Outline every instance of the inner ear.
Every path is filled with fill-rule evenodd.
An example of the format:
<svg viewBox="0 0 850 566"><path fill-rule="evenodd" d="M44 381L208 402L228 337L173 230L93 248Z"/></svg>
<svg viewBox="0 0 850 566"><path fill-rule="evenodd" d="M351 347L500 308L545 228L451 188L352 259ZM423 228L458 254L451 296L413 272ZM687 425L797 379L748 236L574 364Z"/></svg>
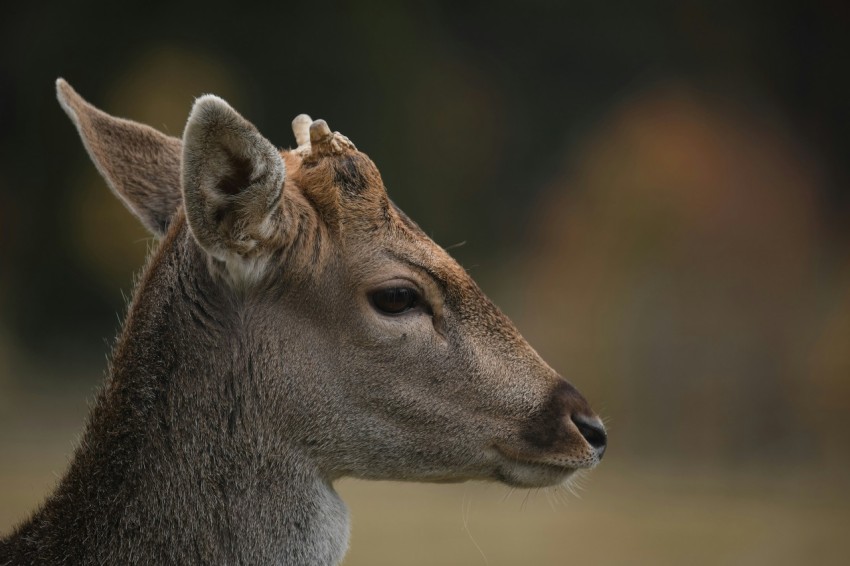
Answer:
<svg viewBox="0 0 850 566"><path fill-rule="evenodd" d="M227 158L229 166L229 172L222 177L217 187L220 192L230 196L236 195L251 184L253 171L254 167L249 159L245 157L241 157L232 153L228 153Z"/></svg>

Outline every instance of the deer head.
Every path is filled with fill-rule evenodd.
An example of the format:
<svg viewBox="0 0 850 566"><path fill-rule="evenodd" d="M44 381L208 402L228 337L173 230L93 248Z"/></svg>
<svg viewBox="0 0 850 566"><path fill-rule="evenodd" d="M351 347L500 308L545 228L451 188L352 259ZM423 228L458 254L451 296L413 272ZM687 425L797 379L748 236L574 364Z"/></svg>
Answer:
<svg viewBox="0 0 850 566"><path fill-rule="evenodd" d="M189 231L207 260L201 265L179 266L188 272L208 269L242 315L241 332L251 337L267 398L267 414L260 417L265 430L302 446L330 478L351 475L373 479L436 480L494 479L516 486L542 486L560 483L577 469L595 466L603 455L606 438L602 425L578 391L546 364L461 267L389 199L376 166L345 137L303 114L292 121L297 148L279 151L222 99L209 95L199 98L191 111L182 142L135 123L112 118L87 104L63 81L58 83L60 101L79 129L89 153L110 186L147 227L160 237L184 210ZM232 314L217 313L223 321Z"/></svg>
<svg viewBox="0 0 850 566"><path fill-rule="evenodd" d="M124 401L128 414L142 411L130 402L133 380L142 381L152 417L139 418L139 427L155 428L149 422L168 423L147 434L181 435L163 442L184 474L181 461L220 450L218 462L233 463L242 475L249 473L238 463L290 458L328 484L339 477L426 481L494 480L518 487L558 485L578 469L595 467L606 449L605 429L577 390L545 363L463 269L389 199L376 166L345 137L303 114L292 122L297 148L279 151L222 99L208 95L196 100L181 141L145 126L110 116L91 106L60 79L56 85L60 102L77 127L88 152L113 191L160 241L141 279L114 357L112 383L103 395L89 428L117 413L109 407ZM151 465L138 473L153 474Z"/></svg>

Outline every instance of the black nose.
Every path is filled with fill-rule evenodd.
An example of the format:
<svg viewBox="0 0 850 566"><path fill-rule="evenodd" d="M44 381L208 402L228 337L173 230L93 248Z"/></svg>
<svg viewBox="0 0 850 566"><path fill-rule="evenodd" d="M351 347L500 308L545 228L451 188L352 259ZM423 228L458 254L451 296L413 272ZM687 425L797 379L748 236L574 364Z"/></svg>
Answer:
<svg viewBox="0 0 850 566"><path fill-rule="evenodd" d="M596 451L600 460L604 454L607 444L607 435L603 425L598 417L589 417L582 415L574 415L570 418L582 436Z"/></svg>

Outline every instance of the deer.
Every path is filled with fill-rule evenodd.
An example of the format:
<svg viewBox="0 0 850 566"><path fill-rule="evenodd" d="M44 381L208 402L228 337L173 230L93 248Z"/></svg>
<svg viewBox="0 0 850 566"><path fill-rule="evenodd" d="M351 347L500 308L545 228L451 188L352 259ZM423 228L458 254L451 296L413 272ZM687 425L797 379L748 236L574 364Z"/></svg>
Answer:
<svg viewBox="0 0 850 566"><path fill-rule="evenodd" d="M457 262L391 201L375 164L346 137L302 113L291 123L297 147L280 151L224 100L211 94L195 99L181 139L96 109L61 78L56 81L58 99L107 185L155 238L112 351L109 366L69 466L41 507L0 541L0 564L340 564L348 548L349 512L333 486L341 478L430 482L491 481L522 488L554 486L599 463L607 446L606 428L579 391L545 362Z"/></svg>

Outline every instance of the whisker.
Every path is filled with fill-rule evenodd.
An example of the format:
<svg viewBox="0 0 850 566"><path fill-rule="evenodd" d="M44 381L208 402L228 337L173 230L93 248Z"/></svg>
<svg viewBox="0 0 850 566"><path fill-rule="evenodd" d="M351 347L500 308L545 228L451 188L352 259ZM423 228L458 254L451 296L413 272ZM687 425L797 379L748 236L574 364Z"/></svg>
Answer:
<svg viewBox="0 0 850 566"><path fill-rule="evenodd" d="M448 251L457 248L461 247L467 244L466 240L450 245L444 248L445 251Z"/></svg>
<svg viewBox="0 0 850 566"><path fill-rule="evenodd" d="M469 498L468 505L466 503L468 490L465 488L462 498L461 508L463 527L469 538L483 559L485 565L489 565L489 561L486 556L483 550L477 542L471 532L468 525L469 516L471 512L472 501Z"/></svg>
<svg viewBox="0 0 850 566"><path fill-rule="evenodd" d="M524 498L522 504L521 502L520 511L524 511L526 505L531 494L531 490L527 490Z"/></svg>

